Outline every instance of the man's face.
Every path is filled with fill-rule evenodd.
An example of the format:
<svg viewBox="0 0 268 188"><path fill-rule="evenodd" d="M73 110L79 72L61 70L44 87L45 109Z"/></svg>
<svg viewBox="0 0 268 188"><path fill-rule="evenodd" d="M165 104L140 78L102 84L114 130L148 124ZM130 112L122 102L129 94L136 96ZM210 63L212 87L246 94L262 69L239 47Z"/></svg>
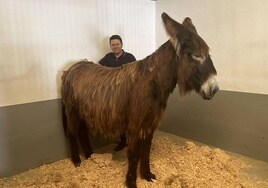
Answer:
<svg viewBox="0 0 268 188"><path fill-rule="evenodd" d="M119 41L121 40L115 39L114 39L110 41L110 47L113 52L113 53L118 54L120 54L121 53L122 47L123 46L121 42Z"/></svg>

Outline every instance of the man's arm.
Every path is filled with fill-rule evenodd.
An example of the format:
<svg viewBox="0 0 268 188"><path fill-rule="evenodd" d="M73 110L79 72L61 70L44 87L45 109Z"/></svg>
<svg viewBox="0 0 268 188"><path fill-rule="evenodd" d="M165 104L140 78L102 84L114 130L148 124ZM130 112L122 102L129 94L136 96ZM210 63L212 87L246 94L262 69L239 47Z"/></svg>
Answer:
<svg viewBox="0 0 268 188"><path fill-rule="evenodd" d="M108 60L108 54L106 54L99 62L99 64L103 66L107 66Z"/></svg>
<svg viewBox="0 0 268 188"><path fill-rule="evenodd" d="M136 61L136 59L134 55L130 54L131 56L130 60L131 58L131 62Z"/></svg>
<svg viewBox="0 0 268 188"><path fill-rule="evenodd" d="M129 63L135 61L136 61L136 59L134 55L130 53L128 53L127 56L127 63Z"/></svg>
<svg viewBox="0 0 268 188"><path fill-rule="evenodd" d="M103 57L98 63L103 66L105 66L105 61Z"/></svg>

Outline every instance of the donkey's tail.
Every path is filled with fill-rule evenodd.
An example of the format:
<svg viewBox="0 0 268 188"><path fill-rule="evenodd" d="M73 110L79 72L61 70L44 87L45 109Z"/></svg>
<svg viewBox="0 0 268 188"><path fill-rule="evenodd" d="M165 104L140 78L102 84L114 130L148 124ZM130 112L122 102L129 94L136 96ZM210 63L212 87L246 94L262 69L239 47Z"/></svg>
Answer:
<svg viewBox="0 0 268 188"><path fill-rule="evenodd" d="M65 135L65 136L69 135L67 133L67 117L65 111L65 106L62 101L62 119L63 127Z"/></svg>

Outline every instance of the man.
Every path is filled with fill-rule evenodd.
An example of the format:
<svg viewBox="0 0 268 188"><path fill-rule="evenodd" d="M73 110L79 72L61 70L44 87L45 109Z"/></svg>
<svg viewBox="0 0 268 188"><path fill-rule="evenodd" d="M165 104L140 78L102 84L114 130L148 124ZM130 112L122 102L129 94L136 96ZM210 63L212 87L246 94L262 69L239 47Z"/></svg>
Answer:
<svg viewBox="0 0 268 188"><path fill-rule="evenodd" d="M123 65L124 64L136 61L136 58L130 53L126 52L122 49L123 45L123 43L121 37L118 35L112 35L109 40L110 42L110 47L112 51L104 56L99 62L101 65L109 67L118 67Z"/></svg>
<svg viewBox="0 0 268 188"><path fill-rule="evenodd" d="M136 58L130 53L126 52L122 49L123 45L123 43L121 37L118 35L112 35L109 40L111 50L113 51L109 53L104 56L99 62L101 65L109 67L118 67L131 62L136 61ZM126 147L126 137L124 134L120 136L120 140L119 144L115 147L114 151L119 151Z"/></svg>

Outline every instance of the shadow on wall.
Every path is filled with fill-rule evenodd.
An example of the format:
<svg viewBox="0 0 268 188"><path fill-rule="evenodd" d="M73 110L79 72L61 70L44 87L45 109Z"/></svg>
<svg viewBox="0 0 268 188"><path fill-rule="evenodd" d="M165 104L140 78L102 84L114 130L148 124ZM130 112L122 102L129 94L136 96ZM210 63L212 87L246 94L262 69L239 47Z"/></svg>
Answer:
<svg viewBox="0 0 268 188"><path fill-rule="evenodd" d="M60 98L61 98L61 90L62 82L61 78L64 72L65 71L67 70L73 65L77 62L81 60L70 60L66 62L58 71L56 76L57 92L57 97Z"/></svg>

